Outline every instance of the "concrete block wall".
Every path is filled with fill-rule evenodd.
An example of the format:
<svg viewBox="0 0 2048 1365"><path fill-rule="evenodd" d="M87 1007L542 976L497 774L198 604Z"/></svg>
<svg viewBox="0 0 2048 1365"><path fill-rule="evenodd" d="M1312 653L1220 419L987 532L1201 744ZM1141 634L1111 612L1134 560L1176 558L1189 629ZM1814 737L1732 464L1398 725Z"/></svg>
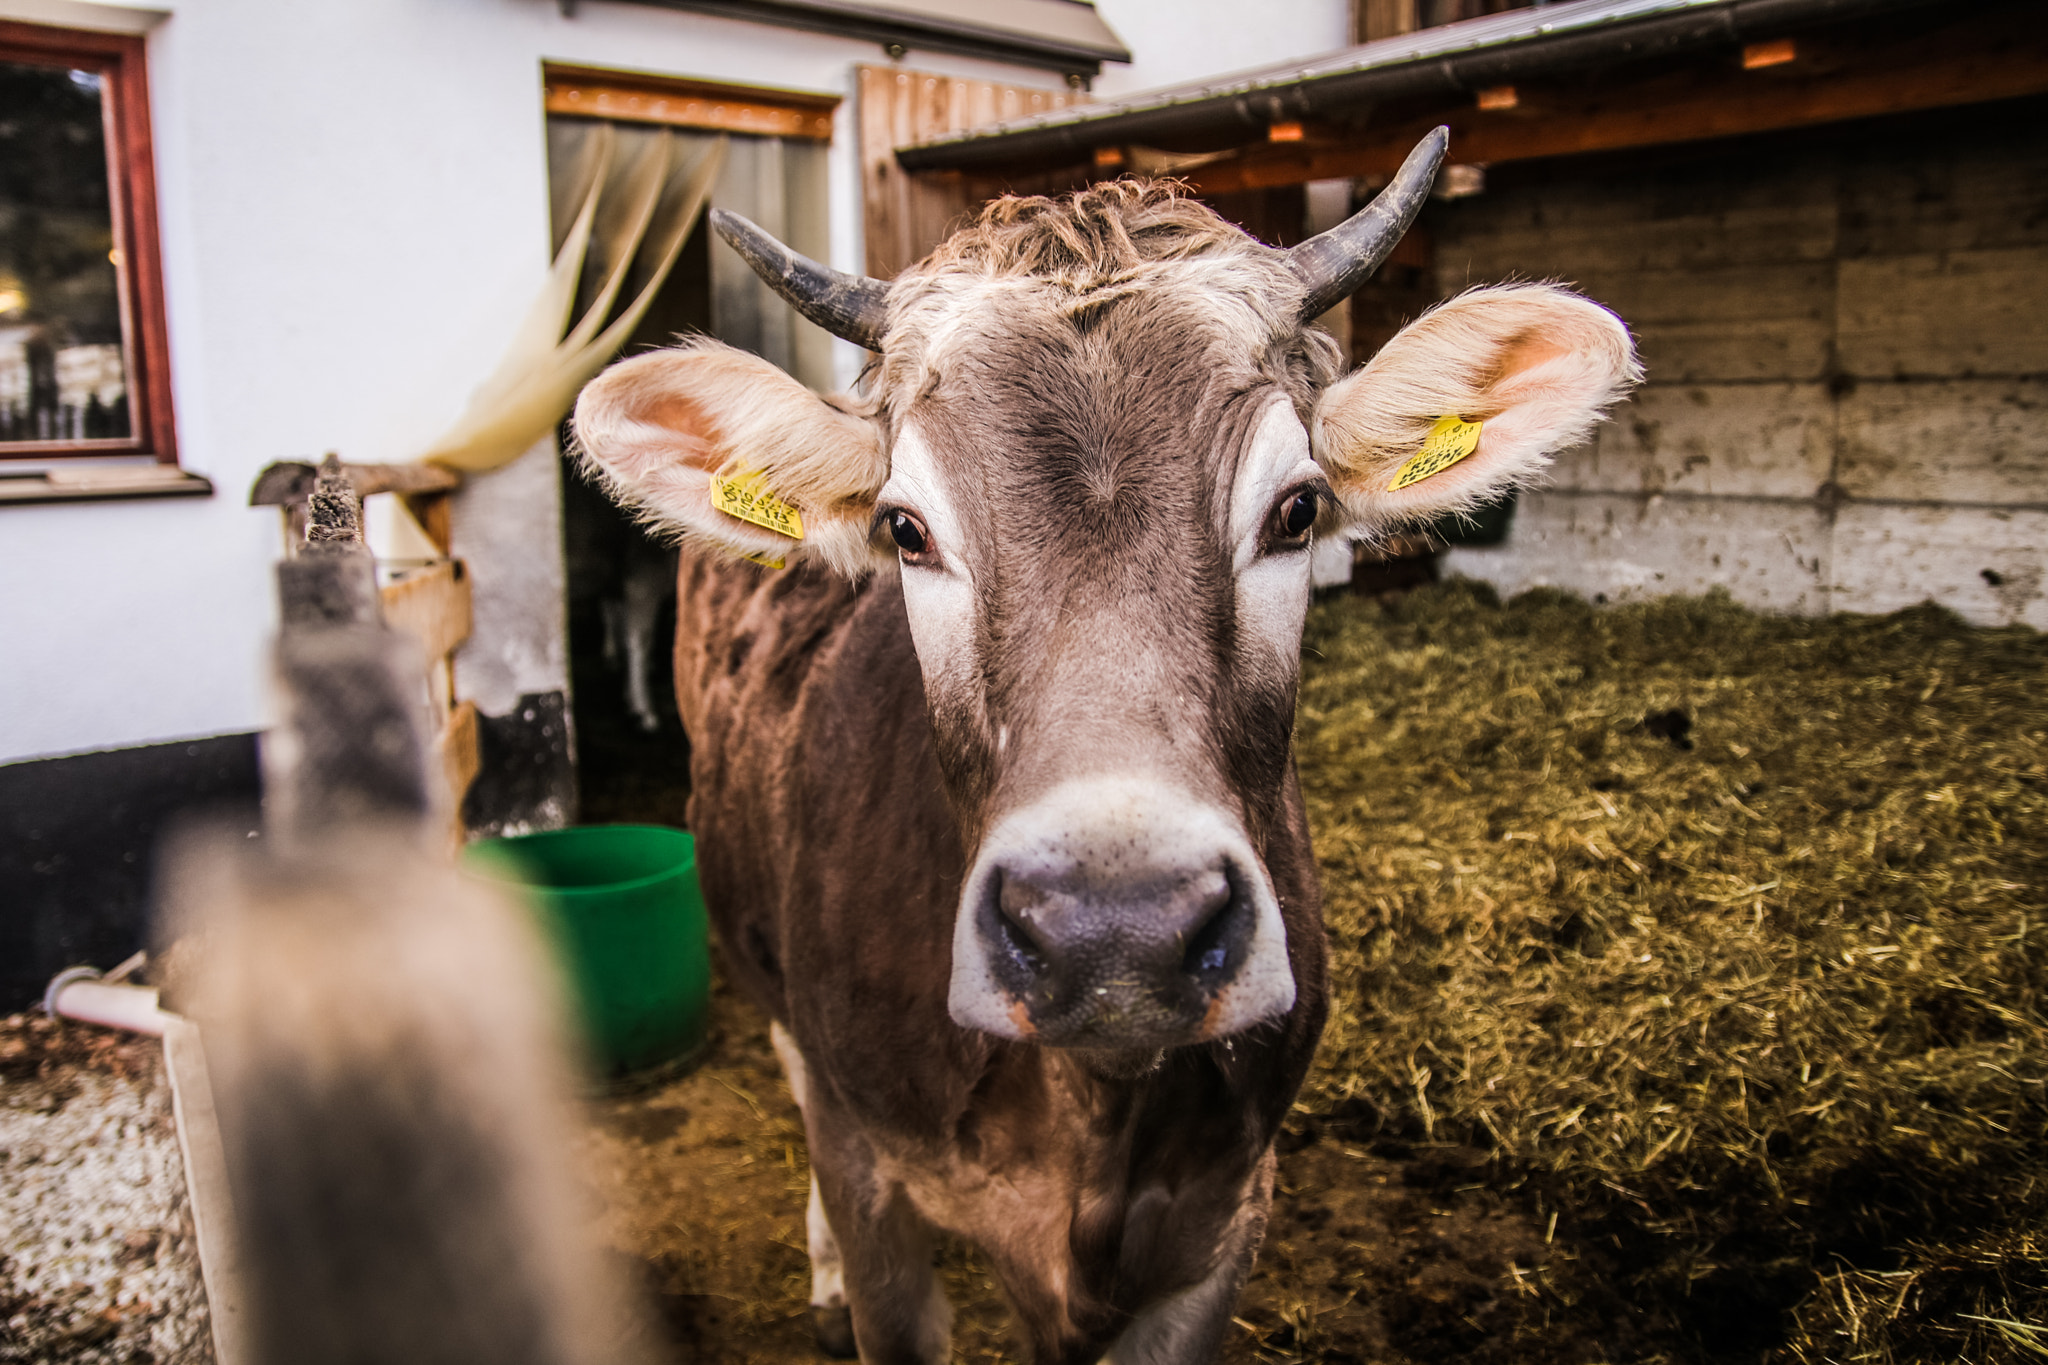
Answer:
<svg viewBox="0 0 2048 1365"><path fill-rule="evenodd" d="M1560 278L1615 309L1637 333L1648 382L1588 444L1558 457L1551 488L1524 496L1505 545L1450 550L1445 567L1513 591L1550 584L1612 601L1721 587L1756 607L1785 612L1888 611L1931 598L1979 624L2048 625L2048 101L2030 100L1628 157L1568 159L1493 170L1485 195L1431 207L1436 287L1443 294L1503 278Z"/></svg>

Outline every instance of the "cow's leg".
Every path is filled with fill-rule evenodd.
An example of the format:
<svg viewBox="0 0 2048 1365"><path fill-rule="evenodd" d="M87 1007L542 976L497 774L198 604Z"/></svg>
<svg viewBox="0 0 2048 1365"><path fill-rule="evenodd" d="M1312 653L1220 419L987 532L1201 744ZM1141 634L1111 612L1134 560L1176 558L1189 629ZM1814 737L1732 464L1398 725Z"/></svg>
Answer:
<svg viewBox="0 0 2048 1365"><path fill-rule="evenodd" d="M933 1266L934 1236L900 1190L883 1187L858 1153L859 1140L836 1142L825 1136L826 1124L810 1094L805 1063L791 1036L778 1024L771 1027L771 1039L805 1119L813 1172L806 1222L812 1269L811 1315L818 1348L833 1357L922 1365L946 1361L950 1355L952 1313Z"/></svg>
<svg viewBox="0 0 2048 1365"><path fill-rule="evenodd" d="M812 1172L806 1218L808 1250L812 1275L810 1312L816 1344L822 1352L839 1360L857 1356L850 1315L845 1296L843 1264L840 1249L824 1210L816 1172ZM792 1038L779 1022L771 1023L771 1042L787 1076L793 1096L808 1125L810 1111L806 1066Z"/></svg>
<svg viewBox="0 0 2048 1365"><path fill-rule="evenodd" d="M663 602L673 590L676 570L672 556L665 564L649 561L630 564L623 585L623 600L620 613L624 648L627 704L642 730L651 734L659 729L659 717L654 706L651 682L657 625Z"/></svg>
<svg viewBox="0 0 2048 1365"><path fill-rule="evenodd" d="M933 1264L936 1237L900 1187L881 1181L861 1150L865 1145L857 1136L838 1146L818 1143L815 1128L811 1146L821 1202L842 1247L844 1285L852 1332L860 1359L870 1365L941 1365L950 1359L952 1312Z"/></svg>
<svg viewBox="0 0 2048 1365"><path fill-rule="evenodd" d="M1180 1365L1217 1360L1238 1297L1263 1239L1272 1192L1276 1158L1269 1148L1254 1174L1242 1206L1229 1226L1214 1270L1205 1279L1141 1309L1103 1358L1105 1365Z"/></svg>
<svg viewBox="0 0 2048 1365"><path fill-rule="evenodd" d="M858 1355L846 1296L842 1254L825 1213L815 1173L811 1178L807 1214L807 1237L812 1276L810 1311L815 1340L821 1351L835 1359L850 1359Z"/></svg>

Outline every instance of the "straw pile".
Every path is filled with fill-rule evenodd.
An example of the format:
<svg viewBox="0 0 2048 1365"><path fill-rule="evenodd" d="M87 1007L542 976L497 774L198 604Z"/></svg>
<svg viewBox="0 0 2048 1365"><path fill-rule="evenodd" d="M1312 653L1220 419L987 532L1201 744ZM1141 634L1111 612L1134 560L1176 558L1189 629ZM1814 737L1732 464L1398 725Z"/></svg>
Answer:
<svg viewBox="0 0 2048 1365"><path fill-rule="evenodd" d="M1358 1135L1476 1143L1492 1153L1485 1180L1527 1204L1563 1246L1598 1246L1624 1277L1615 1288L1680 1356L1810 1361L2011 1361L2048 1357L2048 819L2048 641L2030 629L1976 630L1932 605L1880 618L1783 619L1757 616L1718 596L1603 609L1545 591L1500 606L1484 587L1458 582L1383 607L1353 598L1319 606L1311 619L1299 728L1300 761L1325 882L1333 954L1333 1015L1304 1107Z"/></svg>

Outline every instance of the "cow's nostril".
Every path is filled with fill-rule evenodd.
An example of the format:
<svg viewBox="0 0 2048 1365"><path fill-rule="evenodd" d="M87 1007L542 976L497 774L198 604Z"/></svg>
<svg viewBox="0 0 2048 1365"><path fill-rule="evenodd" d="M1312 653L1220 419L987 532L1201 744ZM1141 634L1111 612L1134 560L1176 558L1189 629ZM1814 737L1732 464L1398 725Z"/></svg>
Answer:
<svg viewBox="0 0 2048 1365"><path fill-rule="evenodd" d="M1029 925L1038 898L1010 878L1002 877L994 903L996 924L1005 950L1013 967L1031 977L1042 976L1048 968L1049 957L1044 946L1033 933Z"/></svg>
<svg viewBox="0 0 2048 1365"><path fill-rule="evenodd" d="M1226 884L1221 893L1211 897L1212 911L1190 937L1183 957L1182 970L1206 988L1216 987L1230 969L1235 952L1249 937L1251 910L1232 885Z"/></svg>

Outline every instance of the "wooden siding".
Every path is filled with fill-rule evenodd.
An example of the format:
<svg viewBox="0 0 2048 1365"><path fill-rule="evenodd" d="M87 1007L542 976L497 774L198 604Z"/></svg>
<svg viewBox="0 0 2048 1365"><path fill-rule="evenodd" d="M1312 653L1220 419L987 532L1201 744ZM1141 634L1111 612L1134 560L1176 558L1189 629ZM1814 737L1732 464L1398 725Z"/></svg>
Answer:
<svg viewBox="0 0 2048 1365"><path fill-rule="evenodd" d="M897 164L894 149L967 128L1064 108L1088 99L1086 92L1071 88L1045 89L949 77L895 67L863 66L858 69L860 134L867 274L887 280L935 246L967 212L1003 188L947 172L912 177Z"/></svg>

